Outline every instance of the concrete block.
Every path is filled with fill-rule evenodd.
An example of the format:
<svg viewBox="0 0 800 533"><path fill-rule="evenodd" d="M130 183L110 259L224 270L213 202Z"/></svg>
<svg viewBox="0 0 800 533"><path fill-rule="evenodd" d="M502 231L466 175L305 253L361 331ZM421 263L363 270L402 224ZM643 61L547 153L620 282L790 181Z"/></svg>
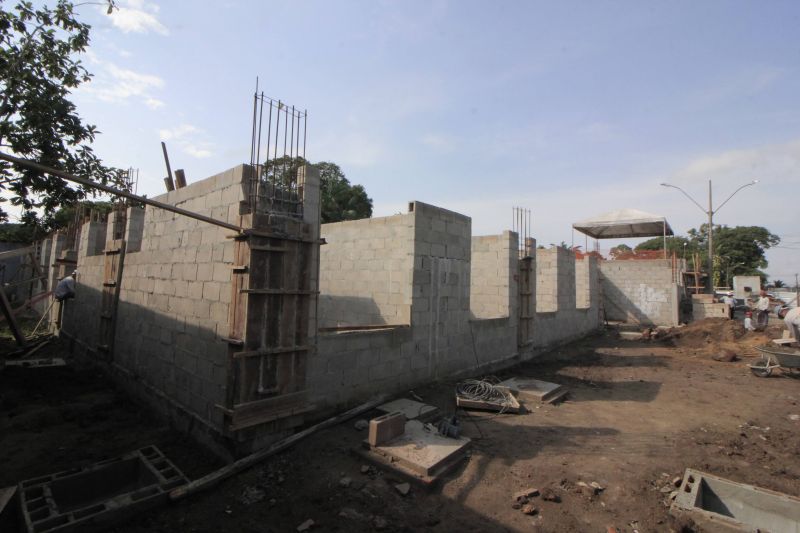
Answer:
<svg viewBox="0 0 800 533"><path fill-rule="evenodd" d="M79 470L58 473L24 481L20 485L21 508L25 526L28 531L45 531L52 532L106 529L127 518L169 501L169 491L189 481L154 445L136 451Z"/></svg>
<svg viewBox="0 0 800 533"><path fill-rule="evenodd" d="M371 446L379 446L401 435L405 432L406 416L400 412L395 412L386 414L370 420L369 427L368 441Z"/></svg>

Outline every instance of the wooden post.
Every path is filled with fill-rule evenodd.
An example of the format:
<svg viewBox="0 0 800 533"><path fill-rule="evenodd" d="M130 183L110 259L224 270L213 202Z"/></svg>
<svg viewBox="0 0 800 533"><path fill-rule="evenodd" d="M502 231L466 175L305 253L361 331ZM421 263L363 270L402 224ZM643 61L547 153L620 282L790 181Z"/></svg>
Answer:
<svg viewBox="0 0 800 533"><path fill-rule="evenodd" d="M26 347L26 340L20 329L5 293L5 289L0 288L0 306L15 339L20 346L21 347Z"/></svg>
<svg viewBox="0 0 800 533"><path fill-rule="evenodd" d="M175 184L176 188L181 188L186 187L187 184L185 174L183 169L176 169L174 173L175 175Z"/></svg>

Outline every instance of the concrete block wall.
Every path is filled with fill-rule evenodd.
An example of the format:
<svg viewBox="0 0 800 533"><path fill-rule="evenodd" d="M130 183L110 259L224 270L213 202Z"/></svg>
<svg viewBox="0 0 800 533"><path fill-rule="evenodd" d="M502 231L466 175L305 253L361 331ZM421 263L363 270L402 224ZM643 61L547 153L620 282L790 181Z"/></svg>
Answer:
<svg viewBox="0 0 800 533"><path fill-rule="evenodd" d="M411 214L343 222L321 225L321 234L328 244L321 246L320 264L319 327L332 327L389 324L409 324L411 319L412 275L414 260L414 218Z"/></svg>
<svg viewBox="0 0 800 533"><path fill-rule="evenodd" d="M409 207L414 214L415 248L411 326L415 345L415 352L410 364L412 374L434 378L447 375L466 366L472 351L469 327L470 305L471 218L461 214L420 202L413 202Z"/></svg>
<svg viewBox="0 0 800 533"><path fill-rule="evenodd" d="M226 383L227 344L220 339L228 334L228 315L232 292L231 279L234 244L232 231L159 209L131 207L128 211L127 241L131 244L125 258L117 320L114 363L133 378L132 382L162 394L186 411L220 430L222 426L222 412L215 406L224 404ZM245 199L242 165L225 172L157 197L157 200L235 224L239 223L241 201ZM90 222L81 232L81 245L78 307L82 312L74 313L71 308L63 331L81 343L91 348L99 328L88 315L96 315L99 309L105 256L88 256L85 241L97 239Z"/></svg>
<svg viewBox="0 0 800 533"><path fill-rule="evenodd" d="M542 313L574 309L576 305L575 272L575 260L573 252L561 247L555 247L548 249L536 249L536 269L537 277L536 294L537 312Z"/></svg>
<svg viewBox="0 0 800 533"><path fill-rule="evenodd" d="M487 318L516 317L514 310L518 291L515 274L518 252L518 238L515 232L507 231L500 235L496 235L472 237L471 248L470 310L474 318Z"/></svg>
<svg viewBox="0 0 800 533"><path fill-rule="evenodd" d="M759 292L761 289L761 280L759 276L733 276L733 289L735 298L740 299L750 298L756 301L759 297ZM744 289L749 287L750 291Z"/></svg>
<svg viewBox="0 0 800 533"><path fill-rule="evenodd" d="M670 260L659 259L654 260L600 261L600 270L605 312L609 320L613 320L638 323L649 325L678 325L678 295L677 284L673 283L672 265Z"/></svg>
<svg viewBox="0 0 800 533"><path fill-rule="evenodd" d="M535 256L536 282L536 310L533 326L533 333L529 341L528 351L521 355L525 358L529 358L550 347L582 337L597 329L600 324L597 293L599 289L596 259L592 258L576 260L573 251L560 247L548 249L538 249ZM583 296L581 302L585 307L578 307L577 294L579 290Z"/></svg>
<svg viewBox="0 0 800 533"><path fill-rule="evenodd" d="M96 357L95 349L99 342L100 322L100 312L102 305L102 291L105 280L105 257L102 253L107 227L105 222L88 221L82 226L77 244L78 275L76 281L76 297L61 303L55 302L54 307L63 305L62 318L62 329L71 335L80 345L84 351L92 352Z"/></svg>
<svg viewBox="0 0 800 533"><path fill-rule="evenodd" d="M597 258L593 256L585 256L584 258L575 260L575 278L576 300L576 308L581 309L596 308L599 302L598 297L599 282L598 273Z"/></svg>

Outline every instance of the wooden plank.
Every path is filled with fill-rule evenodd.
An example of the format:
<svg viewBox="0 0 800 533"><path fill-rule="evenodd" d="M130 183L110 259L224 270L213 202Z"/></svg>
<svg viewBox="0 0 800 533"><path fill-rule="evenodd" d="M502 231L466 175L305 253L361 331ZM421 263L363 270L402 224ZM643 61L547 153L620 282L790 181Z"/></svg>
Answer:
<svg viewBox="0 0 800 533"><path fill-rule="evenodd" d="M299 290L276 289L272 288L269 289L265 288L259 289L241 289L240 291L243 293L254 294L277 295L306 295L319 294L319 291Z"/></svg>
<svg viewBox="0 0 800 533"><path fill-rule="evenodd" d="M313 410L317 407L308 403L307 405L294 407L252 415L252 416L236 418L228 427L228 431L239 431L247 428L285 418L302 414Z"/></svg>
<svg viewBox="0 0 800 533"><path fill-rule="evenodd" d="M12 333L19 346L23 348L27 346L26 340L20 329L4 290L0 286L0 306Z"/></svg>
<svg viewBox="0 0 800 533"><path fill-rule="evenodd" d="M300 345L296 346L291 346L270 348L258 350L236 352L232 355L237 359L249 357L266 356L268 355L307 351L311 349L311 347L306 345Z"/></svg>
<svg viewBox="0 0 800 533"><path fill-rule="evenodd" d="M277 247L258 245L250 245L250 249L254 251L270 252L283 253L287 251L287 247Z"/></svg>
<svg viewBox="0 0 800 533"><path fill-rule="evenodd" d="M276 443L196 480L189 483L170 492L170 499L177 500L199 491L207 489L228 478L257 464L267 458L290 447L295 443L319 431L333 426L366 412L385 401L385 396L379 396L350 410L310 427Z"/></svg>
<svg viewBox="0 0 800 533"><path fill-rule="evenodd" d="M31 247L26 247L13 250L6 251L4 252L0 252L0 261L4 261L16 257L21 256L32 253L35 253L35 248Z"/></svg>
<svg viewBox="0 0 800 533"><path fill-rule="evenodd" d="M382 325L371 325L349 326L342 326L318 328L319 333L320 332L356 331L365 331L389 329L393 329L410 328L410 325L406 324L384 324Z"/></svg>

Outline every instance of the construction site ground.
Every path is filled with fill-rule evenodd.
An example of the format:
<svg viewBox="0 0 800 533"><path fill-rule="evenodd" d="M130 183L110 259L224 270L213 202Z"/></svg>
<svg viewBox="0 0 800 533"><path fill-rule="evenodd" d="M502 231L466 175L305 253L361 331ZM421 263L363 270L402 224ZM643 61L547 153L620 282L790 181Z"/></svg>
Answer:
<svg viewBox="0 0 800 533"><path fill-rule="evenodd" d="M620 531L703 531L702 526L670 516L668 506L673 480L690 467L733 480L800 496L800 419L800 382L780 372L769 378L754 377L745 365L757 358L753 347L781 334L777 326L764 333L744 334L741 324L714 318L674 330L666 339L627 342L611 330L563 347L537 359L500 372L497 377L526 376L562 384L570 389L568 400L558 405L527 405L527 414L459 413L464 434L472 439L471 456L432 490L413 485L405 496L395 486L405 480L393 473L369 468L353 453L367 434L354 428L355 419L323 431L210 490L147 513L114 529L119 532L190 531L285 532L313 519L310 531L605 531L609 525ZM223 465L220 461L117 391L103 375L70 361L69 367L29 369L6 367L0 374L0 488L33 477L85 465L155 443L192 480ZM454 412L454 382L438 382L414 390L415 394L447 414ZM535 487L542 495L530 499L536 514L528 515L513 507L515 492ZM68 356L55 342L37 353L37 357ZM740 358L728 363L712 359L727 348ZM581 485L597 483L602 490Z"/></svg>

